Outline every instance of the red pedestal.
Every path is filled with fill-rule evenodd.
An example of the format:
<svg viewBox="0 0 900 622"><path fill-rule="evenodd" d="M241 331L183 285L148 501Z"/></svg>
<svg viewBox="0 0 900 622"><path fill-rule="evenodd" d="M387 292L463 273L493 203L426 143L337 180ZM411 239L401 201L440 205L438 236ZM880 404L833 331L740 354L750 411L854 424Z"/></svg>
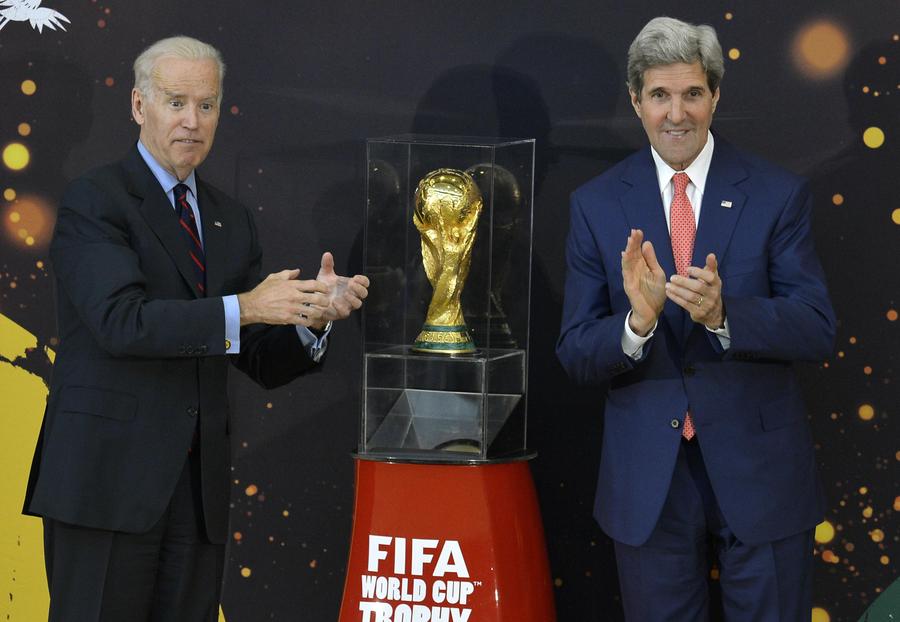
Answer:
<svg viewBox="0 0 900 622"><path fill-rule="evenodd" d="M357 458L355 513L346 581L339 622L556 622L545 542L537 499L527 461L467 465L390 463Z"/></svg>

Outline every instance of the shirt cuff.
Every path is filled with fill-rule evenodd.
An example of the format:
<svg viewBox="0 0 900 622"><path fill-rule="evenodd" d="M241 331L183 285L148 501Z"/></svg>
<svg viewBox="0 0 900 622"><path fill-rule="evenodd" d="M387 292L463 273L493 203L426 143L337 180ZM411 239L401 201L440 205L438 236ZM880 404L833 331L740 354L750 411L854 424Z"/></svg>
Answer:
<svg viewBox="0 0 900 622"><path fill-rule="evenodd" d="M643 345L653 336L658 324L658 320L647 335L643 337L636 334L630 327L629 322L632 313L630 310L625 318L624 329L621 340L621 346L624 353L634 360L639 360L643 352Z"/></svg>
<svg viewBox="0 0 900 622"><path fill-rule="evenodd" d="M718 329L714 329L706 327L708 331L716 335L724 350L728 350L730 347L730 333L728 320L726 316L723 327Z"/></svg>
<svg viewBox="0 0 900 622"><path fill-rule="evenodd" d="M222 298L224 307L225 317L225 354L236 354L240 352L240 308L237 295L230 295Z"/></svg>
<svg viewBox="0 0 900 622"><path fill-rule="evenodd" d="M332 327L332 323L330 320L321 331L317 331L321 335L317 335L307 327L303 326L296 326L296 331L302 345L313 361L319 362L324 355L327 348L327 340Z"/></svg>

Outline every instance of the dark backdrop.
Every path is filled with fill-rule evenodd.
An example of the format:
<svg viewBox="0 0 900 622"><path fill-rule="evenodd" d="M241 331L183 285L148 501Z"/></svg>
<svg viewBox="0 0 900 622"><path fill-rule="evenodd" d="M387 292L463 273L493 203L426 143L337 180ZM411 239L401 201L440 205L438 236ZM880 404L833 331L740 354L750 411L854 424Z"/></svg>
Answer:
<svg viewBox="0 0 900 622"><path fill-rule="evenodd" d="M221 48L228 66L222 117L215 147L201 174L255 210L270 271L296 265L312 275L322 250L332 250L342 271L360 270L357 241L364 217L364 138L405 132L536 137L537 143L530 384L529 444L540 453L532 467L541 500L560 621L621 620L611 545L590 518L602 428L603 389L570 386L553 354L561 310L569 192L646 142L624 88L625 53L632 38L647 20L662 13L715 26L726 53L726 72L713 129L735 144L812 178L816 193L816 233L840 322L836 357L802 369L835 538L817 545L816 603L834 620L853 620L897 577L898 448L896 368L900 205L897 190L900 86L897 6L893 0L725 3L714 0L674 4L642 1L506 2L242 2L47 0L70 19L67 32L37 31L13 21L0 32L0 145L15 140L27 145L32 161L20 173L0 166L0 188L16 190L0 202L5 221L10 210L50 219L65 182L92 166L121 156L137 138L129 115L130 63L145 45L170 34L191 34ZM360 399L360 336L357 318L336 327L324 374L266 394L236 375L231 389L236 416L232 532L223 608L229 621L336 619L352 515L353 463ZM48 344L56 342L51 279L35 263L45 259L50 226L35 224L31 246L4 222L0 255L0 310ZM36 358L27 363L46 376L49 364ZM19 86L32 79L39 89L28 97Z"/></svg>

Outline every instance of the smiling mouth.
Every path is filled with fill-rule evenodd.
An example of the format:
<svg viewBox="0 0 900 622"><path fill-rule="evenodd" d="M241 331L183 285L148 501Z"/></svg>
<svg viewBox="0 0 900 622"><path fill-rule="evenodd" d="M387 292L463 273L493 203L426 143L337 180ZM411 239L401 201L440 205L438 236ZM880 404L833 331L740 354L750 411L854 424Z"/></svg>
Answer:
<svg viewBox="0 0 900 622"><path fill-rule="evenodd" d="M666 134L676 138L684 136L688 134L689 130L687 129L683 129L679 130L666 130Z"/></svg>
<svg viewBox="0 0 900 622"><path fill-rule="evenodd" d="M188 139L176 139L174 142L188 145L199 144L202 142L198 140Z"/></svg>

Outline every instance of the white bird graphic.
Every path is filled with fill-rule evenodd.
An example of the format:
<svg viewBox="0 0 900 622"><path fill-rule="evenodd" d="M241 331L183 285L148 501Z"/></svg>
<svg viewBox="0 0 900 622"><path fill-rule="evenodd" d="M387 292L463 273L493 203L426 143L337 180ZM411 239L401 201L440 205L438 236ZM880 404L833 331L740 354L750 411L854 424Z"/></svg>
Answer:
<svg viewBox="0 0 900 622"><path fill-rule="evenodd" d="M64 31L66 30L62 22L70 23L70 20L60 13L52 9L40 7L42 0L0 0L0 7L9 7L0 10L0 30L10 21L29 21L32 27L37 29L40 34L45 26L54 31L58 27Z"/></svg>

